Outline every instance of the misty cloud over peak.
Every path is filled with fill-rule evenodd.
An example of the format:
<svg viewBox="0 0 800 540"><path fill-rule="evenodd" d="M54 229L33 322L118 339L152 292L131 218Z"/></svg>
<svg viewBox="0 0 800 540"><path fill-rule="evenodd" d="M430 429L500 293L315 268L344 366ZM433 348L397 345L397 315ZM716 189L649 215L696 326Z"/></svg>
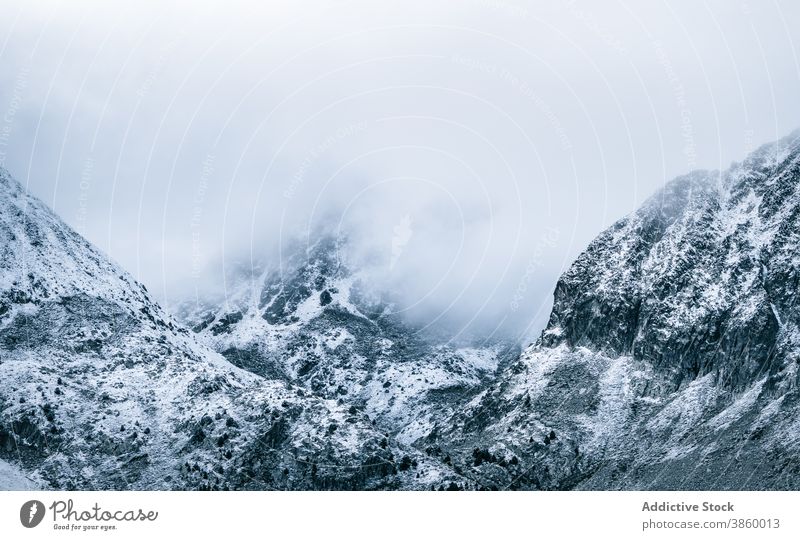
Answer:
<svg viewBox="0 0 800 540"><path fill-rule="evenodd" d="M322 230L346 236L348 248L375 285L398 295L411 317L436 318L454 327L502 325L511 334L531 335L544 324L558 276L598 232L630 212L668 180L696 168L723 169L762 142L777 139L800 124L798 64L787 53L797 41L795 4L672 3L658 6L603 6L584 1L560 3L473 1L453 10L450 2L315 2L225 3L148 3L122 7L95 1L41 2L9 6L3 31L0 152L1 163L70 224L132 272L166 305L199 295L224 295L231 269L273 265L295 238L312 238Z"/></svg>

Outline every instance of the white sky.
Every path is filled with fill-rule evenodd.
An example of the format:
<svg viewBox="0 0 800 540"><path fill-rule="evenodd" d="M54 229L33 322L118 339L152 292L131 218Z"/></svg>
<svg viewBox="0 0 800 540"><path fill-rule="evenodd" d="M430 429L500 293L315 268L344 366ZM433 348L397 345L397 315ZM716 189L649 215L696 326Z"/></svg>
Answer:
<svg viewBox="0 0 800 540"><path fill-rule="evenodd" d="M0 23L0 159L9 170L72 225L138 277L163 302L223 287L223 266L275 259L277 244L325 222L348 232L382 283L402 293L413 313L463 326L471 320L517 332L539 328L547 315L556 278L597 233L635 208L666 180L694 168L724 168L758 144L779 138L800 125L800 3L788 1L650 1L562 2L406 0L397 1L218 3L216 7L196 2L72 2L10 2Z"/></svg>

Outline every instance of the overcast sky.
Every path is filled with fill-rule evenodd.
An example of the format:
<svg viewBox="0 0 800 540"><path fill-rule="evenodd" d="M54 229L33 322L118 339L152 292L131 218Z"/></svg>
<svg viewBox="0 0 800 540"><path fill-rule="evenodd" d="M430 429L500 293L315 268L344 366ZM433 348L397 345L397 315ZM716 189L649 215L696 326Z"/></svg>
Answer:
<svg viewBox="0 0 800 540"><path fill-rule="evenodd" d="M346 233L371 264L376 280L401 293L411 314L464 327L471 323L531 335L546 319L556 278L596 234L629 212L672 177L696 168L723 169L759 144L779 138L800 125L800 5L795 1L578 1L434 0L240 3L226 0L214 8L197 2L70 2L9 2L0 23L0 160L7 169L74 227L144 282L160 301L172 303L196 292L223 291L225 268L254 261L276 262L279 244L324 224Z"/></svg>

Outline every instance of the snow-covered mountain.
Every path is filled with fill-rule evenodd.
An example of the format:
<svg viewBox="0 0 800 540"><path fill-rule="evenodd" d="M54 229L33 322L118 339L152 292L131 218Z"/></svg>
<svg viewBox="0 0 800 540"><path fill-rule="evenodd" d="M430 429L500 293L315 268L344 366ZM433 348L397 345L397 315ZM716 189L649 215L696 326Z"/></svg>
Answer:
<svg viewBox="0 0 800 540"><path fill-rule="evenodd" d="M466 407L446 423L433 445L438 453L450 455L460 471L485 485L502 488L585 489L797 489L800 485L800 425L798 364L800 360L800 312L796 303L800 274L800 131L778 142L763 147L722 173L700 171L675 179L634 213L600 235L558 281L550 322L539 340Z"/></svg>
<svg viewBox="0 0 800 540"><path fill-rule="evenodd" d="M346 241L322 234L310 247L292 249L281 265L272 267L256 276L244 273L234 281L222 308L183 307L183 317L202 340L236 365L261 375L278 378L303 387L311 394L327 399L335 399L360 411L403 444L411 444L429 434L436 423L451 414L492 379L499 365L519 354L518 347L500 342L454 344L445 339L424 332L392 312L392 305L378 298L364 286L364 280L345 263Z"/></svg>
<svg viewBox="0 0 800 540"><path fill-rule="evenodd" d="M521 353L505 343L453 342L424 331L393 313L392 304L369 293L358 273L345 262L339 241L323 236L307 249L296 249L278 266L236 279L225 300L210 307L184 306L176 323L150 297L144 287L74 232L0 168L0 487L131 489L791 489L800 488L800 314L795 302L800 281L800 135L799 131L721 172L698 171L675 179L634 213L601 234L558 281L552 315L538 342Z"/></svg>
<svg viewBox="0 0 800 540"><path fill-rule="evenodd" d="M29 195L4 170L0 169L0 456L0 465L9 488L23 485L63 489L406 489L443 487L460 478L450 468L414 450L400 447L372 424L364 410L319 397L284 380L266 378L237 367L196 340L194 334L170 320L142 286L58 219L44 204Z"/></svg>

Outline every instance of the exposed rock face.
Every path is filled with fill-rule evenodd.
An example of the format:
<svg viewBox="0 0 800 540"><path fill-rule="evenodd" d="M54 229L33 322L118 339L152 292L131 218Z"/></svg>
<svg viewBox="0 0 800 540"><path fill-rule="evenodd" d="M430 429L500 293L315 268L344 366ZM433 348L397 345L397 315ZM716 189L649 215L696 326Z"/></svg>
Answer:
<svg viewBox="0 0 800 540"><path fill-rule="evenodd" d="M699 489L798 488L799 480L798 363L800 359L800 311L796 304L800 273L800 132L757 151L725 172L696 172L674 180L636 212L600 235L558 281L552 315L540 340L453 420L434 443L459 454L462 468L475 478L496 487L562 489ZM513 465L502 467L474 457L484 452Z"/></svg>
<svg viewBox="0 0 800 540"><path fill-rule="evenodd" d="M339 260L337 243L327 238L298 253L277 270L239 281L223 306L183 313L193 332L173 322L136 281L72 231L0 169L0 468L12 486L34 484L49 488L114 489L797 489L800 485L800 314L795 303L800 277L800 132L761 149L724 172L696 172L673 181L639 210L600 235L558 281L550 322L538 342L519 355L501 344L458 346L427 335L392 314L387 303L366 297L357 275Z"/></svg>
<svg viewBox="0 0 800 540"><path fill-rule="evenodd" d="M352 272L342 260L342 242L328 236L324 236L307 249L296 249L282 265L254 277L241 277L232 288L224 309L184 310L183 316L204 341L236 365L258 374L278 378L301 386L313 395L342 402L364 413L403 444L410 444L428 434L437 421L447 417L492 379L499 364L518 356L519 348L501 343L456 345L424 333L391 312L391 305L367 296L358 273Z"/></svg>
<svg viewBox="0 0 800 540"><path fill-rule="evenodd" d="M14 487L29 481L33 487L71 489L408 489L444 486L460 478L448 468L413 450L402 449L371 425L363 411L320 398L284 381L268 379L238 368L196 340L194 334L176 325L129 275L76 234L0 169L0 390L0 465L14 472Z"/></svg>

